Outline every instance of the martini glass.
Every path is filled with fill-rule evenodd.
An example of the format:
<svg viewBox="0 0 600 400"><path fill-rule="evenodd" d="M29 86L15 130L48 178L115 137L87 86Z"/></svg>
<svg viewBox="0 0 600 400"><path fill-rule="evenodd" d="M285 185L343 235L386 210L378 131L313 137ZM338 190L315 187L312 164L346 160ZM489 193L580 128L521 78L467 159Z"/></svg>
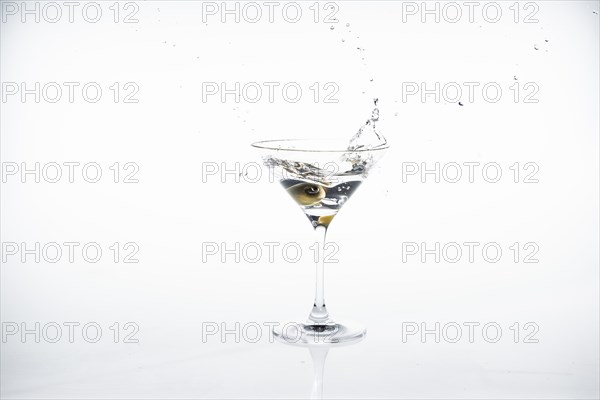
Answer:
<svg viewBox="0 0 600 400"><path fill-rule="evenodd" d="M315 231L318 247L316 269L316 284L315 297L312 309L307 319L299 323L290 322L277 326L273 332L276 338L289 344L328 344L341 343L348 344L362 339L366 333L366 328L355 324L336 321L331 317L326 307L324 296L324 253L327 230L335 216L364 180L371 169L383 155L389 146L383 145L373 148L360 146L348 149L348 141L320 139L287 139L256 142L251 145L260 151L263 161L283 187L304 212Z"/></svg>

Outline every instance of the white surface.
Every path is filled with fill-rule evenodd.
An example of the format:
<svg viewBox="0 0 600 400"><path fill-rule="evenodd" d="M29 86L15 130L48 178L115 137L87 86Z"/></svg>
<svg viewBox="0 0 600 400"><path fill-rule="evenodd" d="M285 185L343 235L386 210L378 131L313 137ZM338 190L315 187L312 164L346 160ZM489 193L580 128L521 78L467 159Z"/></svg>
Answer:
<svg viewBox="0 0 600 400"><path fill-rule="evenodd" d="M298 23L221 23L214 17L202 24L202 2L139 2L138 24L114 24L106 2L101 22L22 23L12 16L1 27L1 82L98 82L105 91L100 102L21 102L14 96L1 104L1 162L98 162L104 171L101 181L93 185L79 178L73 183L22 183L14 176L1 186L1 242L99 242L104 252L100 262L21 262L18 256L9 256L1 268L2 323L97 322L104 329L101 341L91 345L77 335L74 342L40 343L11 336L1 346L1 393L3 398L297 398L309 397L312 382L311 362L308 350L269 342L266 327L259 343L222 342L215 335L202 342L202 323L260 323L304 317L309 312L314 274L308 243L312 240L309 224L281 189L264 179L256 183L201 179L202 162L259 162L249 145L254 140L289 137L351 136L371 113L371 97L380 97L381 129L393 147L333 224L328 239L339 244L338 262L326 271L326 298L331 312L366 324L368 336L361 344L330 350L325 368L325 396L336 398L599 398L598 317L598 59L598 2L537 2L539 24L515 24L505 2L501 22L491 25L479 16L474 23L420 22L417 17L402 23L402 2L339 2L338 24L313 23L309 3L302 3L306 16ZM299 102L222 103L215 97L202 103L202 82L298 82L306 92ZM422 182L415 176L402 183L402 162L498 162L504 171L500 182L490 185L478 176L474 183ZM402 82L497 82L505 92L500 102L421 102L416 96L402 103ZM415 256L402 263L402 242L466 242L498 242L505 253L499 262L422 262ZM202 263L202 242L250 243L298 241L306 252L299 263L287 263L278 252L275 262L221 262L215 255ZM422 342L415 336L402 343L402 323L469 322L497 322L504 331L499 343L487 343L479 334L473 342ZM113 343L110 327L115 321L138 323L138 344ZM134 81L139 87L138 104L113 103L109 85ZM309 85L334 81L339 87L338 104L313 103ZM513 103L510 88L516 75L520 83L538 84L537 104ZM514 263L509 247L513 243L537 242L539 264ZM539 184L512 183L510 164L536 162ZM112 183L112 163L138 163L138 184ZM138 264L113 263L110 244L138 243ZM537 323L537 343L513 343L511 324Z"/></svg>

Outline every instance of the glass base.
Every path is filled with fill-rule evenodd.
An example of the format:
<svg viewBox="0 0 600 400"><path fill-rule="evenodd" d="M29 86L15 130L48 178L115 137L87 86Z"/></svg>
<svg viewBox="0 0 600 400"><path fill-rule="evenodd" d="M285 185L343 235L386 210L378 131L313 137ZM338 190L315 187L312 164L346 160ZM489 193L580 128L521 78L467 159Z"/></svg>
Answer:
<svg viewBox="0 0 600 400"><path fill-rule="evenodd" d="M329 322L325 324L317 324L309 322L302 323L294 322L287 322L277 326L273 330L274 337L279 341L287 344L304 346L309 345L338 345L351 344L362 340L366 334L366 328L357 324L346 321L346 323Z"/></svg>

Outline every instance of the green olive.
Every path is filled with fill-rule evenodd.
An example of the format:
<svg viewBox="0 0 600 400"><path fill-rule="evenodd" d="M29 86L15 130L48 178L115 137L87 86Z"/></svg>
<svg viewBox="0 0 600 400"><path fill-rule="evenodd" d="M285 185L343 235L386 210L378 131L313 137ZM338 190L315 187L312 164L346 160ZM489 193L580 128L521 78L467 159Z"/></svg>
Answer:
<svg viewBox="0 0 600 400"><path fill-rule="evenodd" d="M317 223L326 227L328 227L335 215L334 213L333 215L321 216L318 219Z"/></svg>
<svg viewBox="0 0 600 400"><path fill-rule="evenodd" d="M325 197L326 193L324 188L319 185L311 183L299 183L288 188L287 190L290 195L294 198L297 203L303 206L310 206L315 204Z"/></svg>

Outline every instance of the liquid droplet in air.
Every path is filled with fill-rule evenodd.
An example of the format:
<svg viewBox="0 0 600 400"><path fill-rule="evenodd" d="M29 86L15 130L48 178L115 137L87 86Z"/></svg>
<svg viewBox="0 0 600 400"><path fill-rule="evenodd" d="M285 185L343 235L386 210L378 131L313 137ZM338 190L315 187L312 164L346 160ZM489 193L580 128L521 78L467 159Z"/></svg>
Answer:
<svg viewBox="0 0 600 400"><path fill-rule="evenodd" d="M346 27L350 27L350 23L346 23Z"/></svg>
<svg viewBox="0 0 600 400"><path fill-rule="evenodd" d="M334 30L335 28L332 24L330 27L330 30Z"/></svg>
<svg viewBox="0 0 600 400"><path fill-rule="evenodd" d="M538 46L536 45L538 44L534 45L534 49L537 50L539 50Z"/></svg>
<svg viewBox="0 0 600 400"><path fill-rule="evenodd" d="M374 123L378 121L379 117L379 109L377 108L378 102L378 98L374 98L374 108L372 112L371 121L368 121L370 122L372 121Z"/></svg>

